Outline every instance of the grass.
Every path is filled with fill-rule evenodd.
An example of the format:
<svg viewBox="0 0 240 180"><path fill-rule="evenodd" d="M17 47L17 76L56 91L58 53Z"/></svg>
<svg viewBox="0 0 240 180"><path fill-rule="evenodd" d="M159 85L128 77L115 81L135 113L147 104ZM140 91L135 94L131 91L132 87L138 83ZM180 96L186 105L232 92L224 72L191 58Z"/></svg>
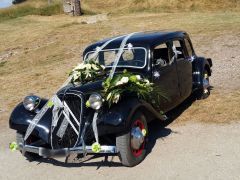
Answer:
<svg viewBox="0 0 240 180"><path fill-rule="evenodd" d="M211 96L207 99L199 101L196 101L177 119L176 123L180 124L185 123L190 121L192 122L213 123L229 123L236 122L240 120L240 92L239 90L230 92L225 95L225 97L221 96L223 95L220 90L214 90L211 92Z"/></svg>
<svg viewBox="0 0 240 180"><path fill-rule="evenodd" d="M240 6L240 2L235 0L227 0L229 1L221 0L210 0L212 1L206 0L173 0L169 1L163 0L121 0L123 1L115 0L92 0L90 1L82 1L82 5L84 9L90 10L96 13L114 13L112 14L139 12L183 12L196 11L200 12L205 11L239 11Z"/></svg>
<svg viewBox="0 0 240 180"><path fill-rule="evenodd" d="M42 3L34 1L30 2L26 1L19 5L18 5L8 8L0 10L0 22L15 18L22 17L28 15L36 15L49 16L57 14L62 14L63 12L62 8L62 4L58 1L50 5L46 4L47 0L45 3L43 1Z"/></svg>
<svg viewBox="0 0 240 180"><path fill-rule="evenodd" d="M169 1L163 0L121 0L123 1L115 0L93 0L89 1L81 1L82 10L83 14L87 15L91 15L100 13L121 14L140 12L153 12L157 13L170 12L187 12L226 11L234 11L236 12L240 10L240 1L236 0L227 0L229 1L221 0L211 0L213 1L205 0L173 0ZM21 3L5 9L0 10L0 22L7 20L28 15L36 15L49 16L63 13L62 4L62 0L53 0L53 4L49 5L47 4L48 0L28 0Z"/></svg>

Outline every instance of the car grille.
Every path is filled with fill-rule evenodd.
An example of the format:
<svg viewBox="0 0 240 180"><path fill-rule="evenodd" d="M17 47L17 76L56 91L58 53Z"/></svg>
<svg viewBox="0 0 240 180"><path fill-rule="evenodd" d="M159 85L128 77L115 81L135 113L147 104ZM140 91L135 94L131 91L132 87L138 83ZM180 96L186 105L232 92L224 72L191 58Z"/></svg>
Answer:
<svg viewBox="0 0 240 180"><path fill-rule="evenodd" d="M64 110L59 110L58 114L59 118L56 127L53 129L52 134L52 144L53 148L59 148L74 147L78 142L79 138L81 135L81 131L83 127L84 124L82 116L82 112L84 107L82 103L84 102L83 97L81 94L71 93L67 93L64 95L59 95L59 97L61 101L66 103L72 113L69 113L69 120L71 121L71 125L65 117L62 112ZM72 118L74 114L75 118ZM74 132L76 130L78 133Z"/></svg>

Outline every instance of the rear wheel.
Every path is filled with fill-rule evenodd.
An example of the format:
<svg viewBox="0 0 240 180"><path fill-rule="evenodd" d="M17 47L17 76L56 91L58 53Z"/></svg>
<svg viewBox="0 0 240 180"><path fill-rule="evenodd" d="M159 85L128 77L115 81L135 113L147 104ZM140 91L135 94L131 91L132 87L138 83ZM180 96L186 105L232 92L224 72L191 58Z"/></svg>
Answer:
<svg viewBox="0 0 240 180"><path fill-rule="evenodd" d="M147 135L148 130L146 118L143 113L138 112L132 117L130 125L130 127L128 132L116 138L116 144L117 148L119 151L119 156L122 163L125 166L131 167L136 165L140 163L144 159L146 155Z"/></svg>
<svg viewBox="0 0 240 180"><path fill-rule="evenodd" d="M40 158L42 157L40 156L39 155L34 153L28 152L23 153L21 149L20 151L23 155L24 156L29 160L32 161L36 160ZM24 135L18 132L16 134L16 140L19 147L19 144L24 144Z"/></svg>
<svg viewBox="0 0 240 180"><path fill-rule="evenodd" d="M206 99L210 94L210 85L209 76L207 71L206 68L203 74L202 81L203 81L202 84L203 84L201 88L197 91L197 99Z"/></svg>

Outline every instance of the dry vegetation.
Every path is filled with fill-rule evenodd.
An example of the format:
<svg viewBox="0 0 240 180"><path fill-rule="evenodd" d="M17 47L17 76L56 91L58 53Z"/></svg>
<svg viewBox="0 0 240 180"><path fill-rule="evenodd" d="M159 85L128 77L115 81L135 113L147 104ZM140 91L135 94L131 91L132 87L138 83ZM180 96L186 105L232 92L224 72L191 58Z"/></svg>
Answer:
<svg viewBox="0 0 240 180"><path fill-rule="evenodd" d="M0 82L1 86L0 95L0 122L7 122L10 112L17 103L21 101L24 96L30 93L34 93L44 97L49 97L63 83L72 67L82 60L81 55L85 47L90 43L103 38L135 31L140 31L162 29L185 29L191 36L196 50L199 55L205 55L213 58L214 62L212 81L214 88L209 99L202 101L196 101L177 119L182 122L189 120L193 121L216 122L228 122L240 120L240 74L239 61L240 57L238 51L240 47L240 12L214 12L197 13L189 12L187 13L137 13L118 16L112 15L104 16L103 21L88 24L85 22L92 22L100 16L87 16L74 18L62 15L48 17L36 16L29 16L5 21L0 24Z"/></svg>
<svg viewBox="0 0 240 180"><path fill-rule="evenodd" d="M47 2L47 0L30 0L26 1L23 1L25 2L15 5L11 6L8 8L0 9L0 22L15 18L21 17L29 15L38 15L49 16L57 14L62 14L63 12L62 4L61 0L54 0L49 6Z"/></svg>
<svg viewBox="0 0 240 180"><path fill-rule="evenodd" d="M141 11L150 12L169 12L190 11L223 11L221 10L235 11L239 10L240 6L240 1L236 0L227 0L229 1L221 0L167 0L169 1L163 0L121 0L123 1L115 0L91 0L87 1L82 1L83 7L84 9L92 12L101 13L106 12L115 13L124 12L122 13L131 12L143 12Z"/></svg>
<svg viewBox="0 0 240 180"><path fill-rule="evenodd" d="M208 11L223 12L227 11L230 12L238 12L240 9L240 0L227 0L229 1L221 0L168 0L170 1L162 0L107 0L81 0L82 11L85 15L89 15L103 13L118 14L122 14L138 12L153 12L157 13L170 12L210 12ZM10 7L5 9L0 9L0 22L10 19L24 16L29 15L40 15L49 16L63 13L62 4L62 0L52 0L52 4L49 6L47 0L27 0L22 3Z"/></svg>

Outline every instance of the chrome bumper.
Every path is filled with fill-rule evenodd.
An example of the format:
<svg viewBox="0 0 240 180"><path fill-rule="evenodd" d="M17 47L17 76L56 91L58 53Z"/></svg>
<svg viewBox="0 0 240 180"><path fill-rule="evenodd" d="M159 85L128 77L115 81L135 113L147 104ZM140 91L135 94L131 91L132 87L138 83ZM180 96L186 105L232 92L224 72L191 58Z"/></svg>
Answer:
<svg viewBox="0 0 240 180"><path fill-rule="evenodd" d="M90 146L70 148L56 149L51 149L40 147L39 147L28 145L19 144L19 149L22 150L23 153L28 152L34 153L46 158L49 157L65 157L70 155L71 154L102 154L113 154L117 153L117 151L116 146L101 146L101 148L100 152L97 153L92 151L92 147Z"/></svg>

